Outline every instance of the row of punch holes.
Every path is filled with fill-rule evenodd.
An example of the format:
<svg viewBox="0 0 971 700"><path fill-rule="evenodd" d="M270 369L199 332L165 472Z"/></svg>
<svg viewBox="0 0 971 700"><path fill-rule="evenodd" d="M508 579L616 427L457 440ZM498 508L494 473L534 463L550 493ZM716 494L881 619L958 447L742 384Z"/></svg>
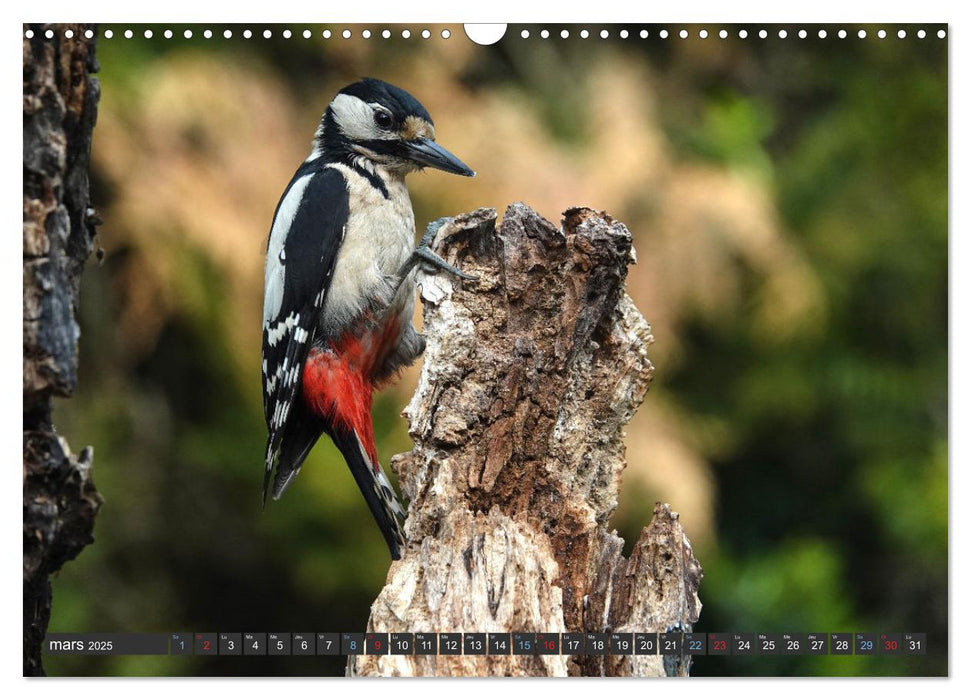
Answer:
<svg viewBox="0 0 971 700"><path fill-rule="evenodd" d="M673 34L665 28L657 31L657 38L666 39L674 35L683 40L694 36L704 40L711 36L726 39L733 34L741 39L754 38L766 39L770 36L786 39L791 35L787 29L770 30L764 29L750 32L746 29L731 32L725 28L711 34L706 28L691 32L684 28ZM621 29L615 34L623 40L635 35L647 40L651 35L647 29L632 32L626 29ZM355 35L351 29L345 29L336 33L326 29L321 32L322 38L327 39L338 36L348 40ZM284 28L279 35L286 39L299 35L306 39L312 38L315 33L308 29L296 32ZM833 35L843 40L853 33L845 29L832 30ZM369 28L359 31L360 38L369 39L375 35ZM198 33L206 40L216 35L211 29L204 29ZM792 33L800 39L806 39L810 33L804 28ZM540 38L547 39L554 35L547 29L542 29L537 33ZM831 35L825 28L814 32L818 38L824 39ZM170 28L159 33L166 39L172 39L176 34ZM192 29L186 29L181 32L183 38L191 40L195 35ZM385 29L379 32L382 39L390 39L394 35L391 30ZM423 39L430 39L433 33L427 28L417 33ZM879 29L875 33L876 38L883 39L890 35L886 29ZM557 34L563 40L571 37L570 29L562 29ZM103 38L112 39L116 34L111 28L102 31ZM221 32L224 39L231 39L235 35L232 29L226 29ZM609 39L612 34L610 30L603 29L598 32L601 39ZM245 39L253 38L254 32L248 28L239 33ZM156 35L152 29L146 29L141 33L144 38L151 39ZM588 29L582 29L577 34L582 40L592 36ZM411 29L401 29L400 38L407 39L412 37ZM125 29L121 35L127 39L134 38L135 32L131 29ZM866 29L859 29L854 34L864 40L869 35ZM907 30L901 29L896 31L897 39L905 39L908 35ZM927 38L927 30L920 29L913 33L920 39ZM266 29L262 31L262 38L269 39L275 35L272 30ZM447 28L440 31L441 39L450 39L451 31ZM528 28L520 31L521 39L529 39L532 35ZM54 30L48 28L43 35L48 39L54 39ZM938 39L944 39L948 34L943 28L936 32ZM69 39L74 37L74 30L66 29L63 35ZM94 30L84 30L84 37L90 39L94 37ZM34 30L28 28L24 34L27 39L33 38Z"/></svg>

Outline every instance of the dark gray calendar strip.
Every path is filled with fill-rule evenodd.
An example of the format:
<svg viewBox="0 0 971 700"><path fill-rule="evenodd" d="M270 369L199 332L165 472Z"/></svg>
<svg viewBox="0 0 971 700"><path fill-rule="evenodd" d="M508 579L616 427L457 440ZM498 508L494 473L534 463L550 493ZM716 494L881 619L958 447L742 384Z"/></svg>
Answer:
<svg viewBox="0 0 971 700"><path fill-rule="evenodd" d="M766 656L825 655L844 656L863 655L896 656L927 654L927 639L924 633L868 633L864 632L766 633L639 632L629 633L482 632L351 633L289 632L198 632L162 634L142 633L49 633L44 650L55 655L116 655L277 656L385 655L656 655L761 657Z"/></svg>

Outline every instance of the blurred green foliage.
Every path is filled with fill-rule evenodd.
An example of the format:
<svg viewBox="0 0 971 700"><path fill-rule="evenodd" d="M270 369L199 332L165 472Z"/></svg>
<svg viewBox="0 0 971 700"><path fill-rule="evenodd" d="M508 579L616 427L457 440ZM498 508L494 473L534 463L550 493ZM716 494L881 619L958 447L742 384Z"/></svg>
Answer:
<svg viewBox="0 0 971 700"><path fill-rule="evenodd" d="M659 371L648 400L670 406L680 429L711 475L713 531L694 538L691 512L681 513L704 569L700 631L927 631L927 657L698 659L695 675L938 675L947 673L948 588L947 311L947 44L938 40L799 40L644 40L612 40L518 41L519 27L510 27L507 38L492 48L476 48L455 79L482 104L503 94L537 117L550 139L580 157L593 127L579 82L594 74L590 55L601 52L648 70L655 113L674 158L748 176L767 193L788 243L806 260L821 290L822 310L793 332L768 326L755 310L773 290L747 260L739 259L739 302L730 314L685 304L680 322L662 330L677 337L677 351ZM225 311L235 291L229 271L188 236L161 239L178 266L171 297L177 299L147 350L133 354L117 328L137 239L113 236L112 207L125 183L95 169L96 203L109 214L101 239L109 254L103 267L91 266L82 281L80 392L58 408L57 423L74 447L95 445L95 481L105 498L92 545L54 581L53 631L361 631L388 567L387 552L334 448L321 442L284 501L259 510L264 432L255 348L239 348ZM423 48L399 40L376 44L357 63L325 42L278 39L206 43L206 52L271 77L304 115L322 106L321 77L367 65L370 75ZM342 674L343 658L271 658L254 665L238 658L50 658L45 661L49 674ZM145 77L159 63L199 53L201 40L135 40L100 41L103 90L121 114L155 86ZM399 412L407 393L380 395L374 415L382 464L410 446ZM614 524L630 544L650 517L652 502L671 497L662 488L631 483ZM414 201L421 221L445 213L430 194ZM653 250L652 230L634 230L641 256ZM631 212L610 211L625 222L652 204L631 202ZM517 167L515 162L476 163L479 172ZM699 276L690 281L701 289L715 280ZM613 109L623 110L627 96L618 94Z"/></svg>

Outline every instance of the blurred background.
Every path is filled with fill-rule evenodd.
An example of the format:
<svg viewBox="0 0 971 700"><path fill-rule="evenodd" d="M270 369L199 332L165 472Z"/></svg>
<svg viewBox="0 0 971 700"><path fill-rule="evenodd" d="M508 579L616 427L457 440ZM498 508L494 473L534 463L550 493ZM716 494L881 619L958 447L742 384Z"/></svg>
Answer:
<svg viewBox="0 0 971 700"><path fill-rule="evenodd" d="M93 196L102 218L103 263L91 262L82 279L80 391L57 408L56 423L75 450L94 445L94 479L105 500L91 545L55 579L51 631L362 631L389 564L387 549L336 449L322 440L286 498L260 511L264 431L259 368L264 246L277 200L308 149L320 115L339 88L364 76L380 77L414 93L436 120L438 140L479 172L474 181L429 171L409 178L418 226L444 215L523 200L553 222L575 204L606 210L633 231L639 262L629 271L628 292L653 327L656 380L627 433L628 463L614 525L631 544L660 499L678 511L703 566L701 631L928 632L929 655L922 657L698 658L693 675L947 674L948 394L947 43L931 35L864 39L812 38L754 38L716 38L658 38L658 27L631 27L622 39L619 26L587 26L591 38L580 39L578 27L510 27L504 39L490 48L471 44L459 26L428 26L380 39L383 26L370 27L371 38L340 38L343 27L303 26L242 39L242 26L210 26L215 36L162 39L162 27L124 25L97 43L103 93L94 139ZM242 659L170 657L47 657L48 674L343 674L343 657ZM411 447L401 411L416 384L417 366L376 400L375 419L381 462Z"/></svg>

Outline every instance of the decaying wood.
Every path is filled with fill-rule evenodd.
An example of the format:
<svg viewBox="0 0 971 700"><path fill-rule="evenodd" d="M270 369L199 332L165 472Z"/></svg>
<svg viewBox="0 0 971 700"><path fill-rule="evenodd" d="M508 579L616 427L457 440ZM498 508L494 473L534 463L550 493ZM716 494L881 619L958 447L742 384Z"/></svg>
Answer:
<svg viewBox="0 0 971 700"><path fill-rule="evenodd" d="M604 213L582 208L567 210L560 230L521 203L510 206L497 230L496 211L483 209L451 219L437 232L436 247L445 258L479 277L470 282L439 274L420 275L427 346L418 389L405 411L415 447L392 462L410 506L406 529L409 545L401 560L391 566L386 585L372 606L368 632L519 632L690 631L700 612L697 590L702 573L675 513L658 503L652 523L643 530L629 561L622 556L623 540L607 527L616 505L624 461L623 430L646 394L654 370L647 353L651 329L624 291L627 267L633 260L630 231ZM349 675L557 675L687 675L689 662L683 657L478 656L350 656Z"/></svg>
<svg viewBox="0 0 971 700"><path fill-rule="evenodd" d="M85 25L31 25L33 38L23 40L24 187L23 256L24 306L23 310L24 482L24 675L43 675L40 650L50 617L51 593L49 578L92 541L92 530L101 499L90 478L91 448L74 457L65 440L56 434L51 422L51 398L70 396L76 388L78 326L75 319L81 270L92 249L95 231L89 215L88 161L100 87L91 75L96 69L93 40L84 38Z"/></svg>

